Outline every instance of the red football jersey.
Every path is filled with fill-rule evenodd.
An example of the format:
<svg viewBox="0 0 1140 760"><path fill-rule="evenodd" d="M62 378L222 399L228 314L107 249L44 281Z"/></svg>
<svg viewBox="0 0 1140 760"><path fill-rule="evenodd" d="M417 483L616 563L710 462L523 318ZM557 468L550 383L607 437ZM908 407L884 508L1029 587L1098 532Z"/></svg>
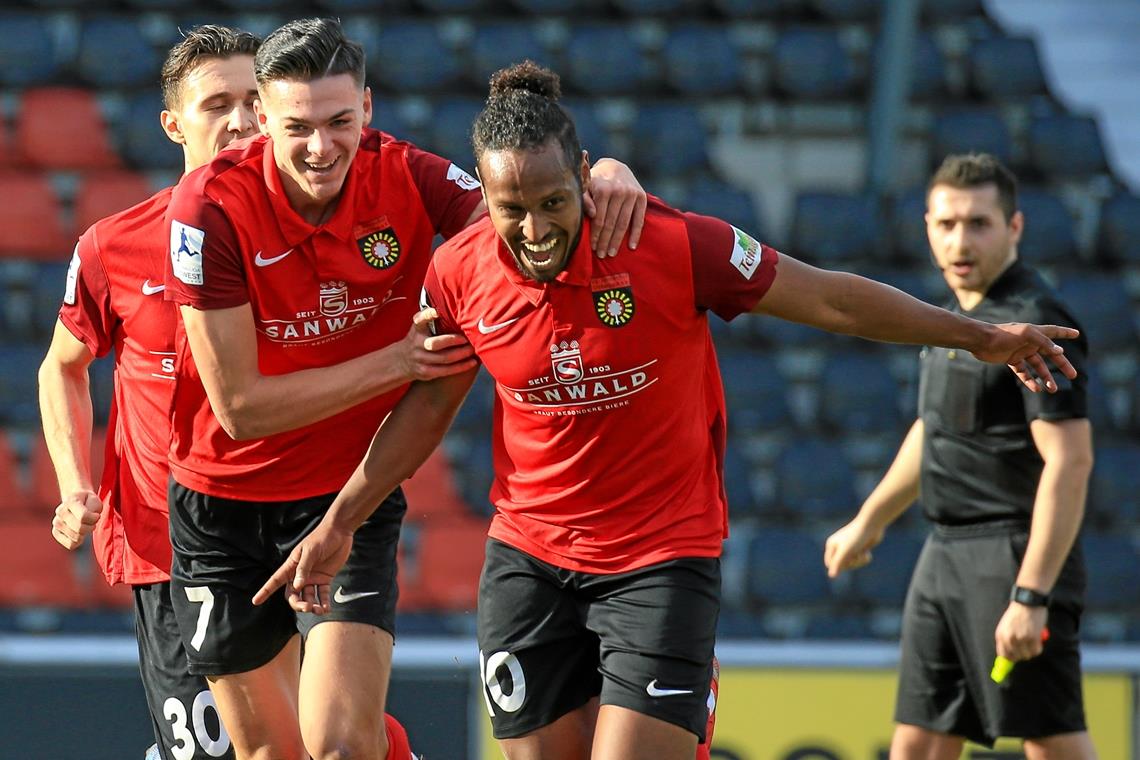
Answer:
<svg viewBox="0 0 1140 760"><path fill-rule="evenodd" d="M436 232L448 237L462 228L480 200L476 182L448 161L370 129L365 131L335 212L327 222L315 228L297 215L286 199L268 138L257 137L235 143L207 166L187 176L175 191L167 217L170 224L170 254L167 272L167 298L200 309L219 309L250 303L256 325L259 369L268 376L336 364L394 343L405 336L411 325ZM235 442L223 429L213 413L180 326L177 345L178 367L172 416L171 473L180 484L213 496L256 501L293 500L340 490L363 455L377 427L406 389L397 389L312 425L255 440Z"/></svg>
<svg viewBox="0 0 1140 760"><path fill-rule="evenodd" d="M60 320L98 358L115 351L115 383L99 495L106 505L92 537L95 555L109 583L142 584L169 580L171 549L169 541L167 495L169 428L168 414L174 383L175 308L163 298L166 245L164 216L172 190L165 189L143 203L93 224L79 239L69 270Z"/></svg>
<svg viewBox="0 0 1140 760"><path fill-rule="evenodd" d="M725 436L725 403L707 318L708 309L727 319L752 308L774 280L777 253L720 220L674 211L651 197L639 249L600 261L590 253L588 223L566 269L545 285L525 278L486 217L438 250L425 284L427 298L441 312L440 331L464 333L496 382L493 440L495 476L490 497L496 508L489 535L563 568L598 573L622 572L677 557L719 556L728 525L722 477Z"/></svg>

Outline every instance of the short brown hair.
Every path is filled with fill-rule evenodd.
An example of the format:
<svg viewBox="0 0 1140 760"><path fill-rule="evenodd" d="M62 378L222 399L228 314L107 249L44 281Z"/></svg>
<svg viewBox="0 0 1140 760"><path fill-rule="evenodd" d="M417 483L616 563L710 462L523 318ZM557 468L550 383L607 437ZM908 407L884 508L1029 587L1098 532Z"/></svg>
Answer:
<svg viewBox="0 0 1140 760"><path fill-rule="evenodd" d="M195 27L183 33L183 39L170 50L161 70L161 86L165 107L172 110L181 106L182 85L191 72L206 60L225 59L239 55L254 56L261 44L260 38L251 33L219 25L206 24Z"/></svg>
<svg viewBox="0 0 1140 760"><path fill-rule="evenodd" d="M365 55L361 46L346 37L339 20L326 18L311 18L291 21L269 34L255 58L255 76L259 88L272 81L286 80L305 82L346 73L351 75L357 86L363 87L365 82Z"/></svg>
<svg viewBox="0 0 1140 760"><path fill-rule="evenodd" d="M991 184L995 185L998 191L998 199L1007 223L1018 209L1018 198L1017 181L1015 175L994 156L986 153L950 154L933 175L927 187L926 197L928 202L931 191L938 185L944 185L960 189L969 189Z"/></svg>

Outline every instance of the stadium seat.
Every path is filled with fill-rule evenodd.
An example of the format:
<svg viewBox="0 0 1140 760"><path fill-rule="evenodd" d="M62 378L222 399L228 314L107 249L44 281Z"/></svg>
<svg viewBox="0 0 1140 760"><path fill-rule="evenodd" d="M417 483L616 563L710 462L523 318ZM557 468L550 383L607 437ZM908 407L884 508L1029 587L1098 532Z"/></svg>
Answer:
<svg viewBox="0 0 1140 760"><path fill-rule="evenodd" d="M362 42L368 52L369 80L387 91L415 94L446 91L456 83L464 70L456 52L447 43L436 24L430 21L399 19L381 23L379 31L374 39Z"/></svg>
<svg viewBox="0 0 1140 760"><path fill-rule="evenodd" d="M832 22L855 22L872 20L879 16L883 4L878 0L807 0L807 6L817 14Z"/></svg>
<svg viewBox="0 0 1140 760"><path fill-rule="evenodd" d="M1088 407L1088 418L1093 427L1094 433L1100 443L1101 436L1119 431L1121 426L1117 422L1112 412L1109 397L1109 389L1105 384L1099 364L1092 362L1085 367L1084 372L1087 385Z"/></svg>
<svg viewBox="0 0 1140 760"><path fill-rule="evenodd" d="M1025 220L1023 233L1018 248L1019 255L1027 262L1032 264L1064 266L1076 263L1077 248L1075 222L1060 198L1044 190L1032 188L1021 188L1018 193L1019 206Z"/></svg>
<svg viewBox="0 0 1140 760"><path fill-rule="evenodd" d="M729 419L729 432L733 435L753 435L778 431L791 422L788 398L789 387L778 367L775 356L771 353L752 350L722 350L717 353L724 386Z"/></svg>
<svg viewBox="0 0 1140 760"><path fill-rule="evenodd" d="M602 24L590 22L573 26L566 45L564 69L562 76L564 84L582 94L592 96L633 95L643 96L657 83L651 61L627 26L619 24Z"/></svg>
<svg viewBox="0 0 1140 760"><path fill-rule="evenodd" d="M1030 159L1033 167L1049 177L1058 178L1084 177L1108 171L1107 161L1095 118L1066 114L1038 117L1031 122L1027 133Z"/></svg>
<svg viewBox="0 0 1140 760"><path fill-rule="evenodd" d="M78 54L76 64L77 72L84 81L99 88L127 87L149 85L157 81L162 60L147 38L137 17L129 15L102 15L85 19L81 24ZM157 120L157 111L151 118Z"/></svg>
<svg viewBox="0 0 1140 760"><path fill-rule="evenodd" d="M408 518L416 520L432 520L466 515L466 507L457 489L450 462L442 449L437 448L412 476L402 485L408 504Z"/></svg>
<svg viewBox="0 0 1140 760"><path fill-rule="evenodd" d="M1025 97L1046 93L1046 84L1035 41L1029 37L1015 37L995 36L976 41L969 52L969 71L971 87L980 97L998 103L1010 98Z"/></svg>
<svg viewBox="0 0 1140 760"><path fill-rule="evenodd" d="M134 169L149 170L183 170L184 158L181 148L167 138L159 122L159 115L164 106L161 96L155 91L148 90L131 97L127 104L122 130L122 156Z"/></svg>
<svg viewBox="0 0 1140 760"><path fill-rule="evenodd" d="M375 14L380 17L389 17L395 14L405 13L411 10L413 4L411 0L315 0L317 4L335 14L342 13L357 13L366 12Z"/></svg>
<svg viewBox="0 0 1140 760"><path fill-rule="evenodd" d="M16 519L20 513L30 509L32 502L29 491L21 474L20 462L15 448L6 430L0 426L0 524L9 519Z"/></svg>
<svg viewBox="0 0 1140 760"><path fill-rule="evenodd" d="M471 128L476 117L483 107L483 101L473 98L456 97L443 99L435 102L431 121L428 130L428 144L424 147L433 152L448 159L473 174L474 162L471 138Z"/></svg>
<svg viewBox="0 0 1140 760"><path fill-rule="evenodd" d="M861 275L896 288L914 297L929 303L938 304L945 302L950 295L949 291L940 289L936 291L932 290L929 284L928 273L927 269L920 263L917 268L913 267L884 267L880 266L866 267L859 267L856 272Z"/></svg>
<svg viewBox="0 0 1140 760"><path fill-rule="evenodd" d="M749 546L747 585L747 591L751 605L758 607L769 607L773 605L810 605L825 602L829 599L829 584L821 563L823 545L808 532L791 528L767 527L760 531Z"/></svg>
<svg viewBox="0 0 1140 760"><path fill-rule="evenodd" d="M947 89L947 65L945 59L932 34L921 30L915 37L909 69L910 82L909 91L911 100L928 101L936 101L945 97ZM872 49L872 62L876 61L881 52L882 40L881 36L876 39Z"/></svg>
<svg viewBox="0 0 1140 760"><path fill-rule="evenodd" d="M484 519L468 518L433 521L424 524L420 538L418 565L422 589L434 608L462 611L475 610L479 576L482 565L488 524Z"/></svg>
<svg viewBox="0 0 1140 760"><path fill-rule="evenodd" d="M1117 350L1135 351L1137 345L1138 333L1131 300L1119 277L1109 273L1088 273L1071 271L1059 277L1059 293L1062 299L1074 312L1085 331L1094 355L1107 356Z"/></svg>
<svg viewBox="0 0 1140 760"><path fill-rule="evenodd" d="M124 210L150 197L155 191L146 175L126 170L118 170L87 174L80 181L74 203L75 230L80 234L94 223L110 215Z"/></svg>
<svg viewBox="0 0 1140 760"><path fill-rule="evenodd" d="M1136 265L1140 264L1140 196L1125 192L1118 192L1106 201L1101 208L1097 241L1097 249L1100 256L1111 263Z"/></svg>
<svg viewBox="0 0 1140 760"><path fill-rule="evenodd" d="M493 458L493 449L490 435L485 434L474 437L466 448L456 454L453 460L454 464L453 471L457 478L459 489L469 513L476 515L489 516L493 513L494 508L489 499L490 488L494 479Z"/></svg>
<svg viewBox="0 0 1140 760"><path fill-rule="evenodd" d="M487 371L481 369L477 374L475 382L453 420L452 429L479 438L491 438L492 413L495 397L495 384Z"/></svg>
<svg viewBox="0 0 1140 760"><path fill-rule="evenodd" d="M757 501L752 489L752 468L740 453L739 447L730 442L725 453L724 472L726 495L727 495L730 520L737 520L744 517L758 516Z"/></svg>
<svg viewBox="0 0 1140 760"><path fill-rule="evenodd" d="M689 183L685 197L680 205L684 210L719 218L758 239L763 239L763 232L756 210L756 201L752 194L738 187L710 177L701 176Z"/></svg>
<svg viewBox="0 0 1140 760"><path fill-rule="evenodd" d="M110 411L114 396L114 382L115 364L113 354L109 353L103 357L95 360L89 366L90 390L93 408L93 423L100 427L108 425Z"/></svg>
<svg viewBox="0 0 1140 760"><path fill-rule="evenodd" d="M49 17L45 14L15 10L2 10L0 14L0 29L5 30L0 36L0 86L17 88L50 83L61 69L57 44L49 24Z"/></svg>
<svg viewBox="0 0 1140 760"><path fill-rule="evenodd" d="M1086 531L1081 538L1083 546L1088 579L1085 602L1090 609L1103 610L1135 609L1140 602L1140 584L1136 583L1136 573L1140 563L1140 555L1131 539L1123 532L1102 533Z"/></svg>
<svg viewBox="0 0 1140 760"><path fill-rule="evenodd" d="M587 99L571 99L560 101L563 107L574 121L576 132L582 149L587 150L592 164L602 157L611 157L615 156L609 132L599 118L593 103Z"/></svg>
<svg viewBox="0 0 1140 760"><path fill-rule="evenodd" d="M479 24L475 30L475 34L470 46L470 59L466 73L479 91L485 91L492 74L505 67L529 59L548 67L553 67L555 62L539 35L539 28L533 24L512 22Z"/></svg>
<svg viewBox="0 0 1140 760"><path fill-rule="evenodd" d="M69 260L38 262L35 267L36 278L31 284L31 299L30 308L31 326L35 338L46 346L54 330L65 289Z"/></svg>
<svg viewBox="0 0 1140 760"><path fill-rule="evenodd" d="M60 502L60 489L44 436L40 433L33 440L29 463L31 482L31 491L32 507L37 510L51 512ZM92 477L97 488L101 479L105 456L106 427L96 425L92 431L90 454L90 464Z"/></svg>
<svg viewBox="0 0 1140 760"><path fill-rule="evenodd" d="M0 346L0 366L3 370L0 374L0 424L23 426L38 426L39 422L38 398L37 394L38 382L38 369L43 357L44 349L37 345Z"/></svg>
<svg viewBox="0 0 1140 760"><path fill-rule="evenodd" d="M80 608L87 604L87 590L77 577L75 569L76 557L58 545L51 536L50 526L42 514L0 522L0 576L6 580L0 586L0 607L49 607Z"/></svg>
<svg viewBox="0 0 1140 760"><path fill-rule="evenodd" d="M1140 491L1140 444L1133 442L1103 443L1096 446L1094 468L1089 481L1088 504L1089 513L1094 522L1107 528L1127 530L1140 520L1140 505L1136 502Z"/></svg>
<svg viewBox="0 0 1140 760"><path fill-rule="evenodd" d="M611 0L612 4L619 10L632 18L638 19L650 16L657 16L684 17L688 16L700 7L700 0Z"/></svg>
<svg viewBox="0 0 1140 760"><path fill-rule="evenodd" d="M872 197L835 192L803 192L796 196L792 225L792 253L798 258L826 267L841 262L850 262L885 256L885 248L880 239L877 203Z"/></svg>
<svg viewBox="0 0 1140 760"><path fill-rule="evenodd" d="M901 390L885 362L870 353L845 352L831 354L825 363L819 382L820 410L820 423L827 432L839 435L863 433L886 433L898 430L902 422L899 411L898 402Z"/></svg>
<svg viewBox="0 0 1140 760"><path fill-rule="evenodd" d="M47 175L9 170L0 172L0 228L0 256L20 257L44 260L67 259L74 246L74 240L64 228L60 201Z"/></svg>
<svg viewBox="0 0 1140 760"><path fill-rule="evenodd" d="M786 446L779 456L776 467L776 496L778 509L789 516L809 520L831 520L849 514L856 505L855 474L842 447L836 441L815 437L796 439Z"/></svg>
<svg viewBox="0 0 1140 760"><path fill-rule="evenodd" d="M707 163L707 132L696 109L686 102L646 102L639 107L632 128L631 161L636 169L645 174L655 174L667 176L680 176L704 168Z"/></svg>
<svg viewBox="0 0 1140 760"><path fill-rule="evenodd" d="M891 248L894 257L911 266L930 261L931 252L927 236L925 220L926 206L925 188L905 192L895 197L889 206L889 230L892 243Z"/></svg>
<svg viewBox="0 0 1140 760"><path fill-rule="evenodd" d="M778 39L772 52L773 81L778 92L793 99L817 100L851 97L857 95L859 83L854 64L841 44L837 30L826 28L800 28L786 29Z"/></svg>
<svg viewBox="0 0 1140 760"><path fill-rule="evenodd" d="M921 0L921 11L924 18L932 22L939 22L960 20L975 15L980 15L984 12L982 0Z"/></svg>
<svg viewBox="0 0 1140 760"><path fill-rule="evenodd" d="M887 531L882 543L872 551L873 559L869 565L852 571L852 580L856 594L875 607L902 608L911 576L915 567L924 542L923 534L901 528L895 528Z"/></svg>
<svg viewBox="0 0 1140 760"><path fill-rule="evenodd" d="M662 50L663 66L663 77L667 85L683 96L702 97L734 94L741 85L741 54L729 33L727 25L709 25L687 24L674 27L666 39Z"/></svg>
<svg viewBox="0 0 1140 760"><path fill-rule="evenodd" d="M511 5L523 11L540 17L544 17L557 14L572 14L580 18L588 18L604 13L608 7L605 0L510 0Z"/></svg>
<svg viewBox="0 0 1140 760"><path fill-rule="evenodd" d="M965 110L951 110L937 117L933 131L931 150L932 163L937 167L948 155L974 152L985 152L993 155L1006 164L1011 163L1013 151L1011 134L1005 122L996 110L985 108L977 108Z"/></svg>
<svg viewBox="0 0 1140 760"><path fill-rule="evenodd" d="M24 163L35 167L54 170L81 170L110 168L119 165L119 158L112 147L107 124L95 95L91 90L67 87L43 87L26 90L22 95L15 125L15 150ZM83 125L83 129L76 129L77 124Z"/></svg>

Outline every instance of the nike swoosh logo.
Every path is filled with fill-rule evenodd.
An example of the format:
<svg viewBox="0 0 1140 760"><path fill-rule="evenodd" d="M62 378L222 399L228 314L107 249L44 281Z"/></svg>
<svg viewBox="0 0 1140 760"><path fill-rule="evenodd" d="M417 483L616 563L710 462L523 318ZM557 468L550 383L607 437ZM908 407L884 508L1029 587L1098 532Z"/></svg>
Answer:
<svg viewBox="0 0 1140 760"><path fill-rule="evenodd" d="M294 249L289 249L283 253L271 258L262 257L262 251L258 251L255 256L255 264L260 267L263 267L271 265L283 259L292 253Z"/></svg>
<svg viewBox="0 0 1140 760"><path fill-rule="evenodd" d="M141 286L141 290L144 295L150 296L165 291L165 285L151 285L148 278Z"/></svg>
<svg viewBox="0 0 1140 760"><path fill-rule="evenodd" d="M675 696L679 695L692 694L694 690L684 689L678 689L658 688L656 678L647 685L646 690L647 694L651 697L656 698L668 696Z"/></svg>
<svg viewBox="0 0 1140 760"><path fill-rule="evenodd" d="M342 585L336 591L333 598L339 604L344 604L362 598L379 594L379 591L371 591L346 593Z"/></svg>
<svg viewBox="0 0 1140 760"><path fill-rule="evenodd" d="M508 326L521 319L518 317L503 322L487 326L481 316L476 327L481 334L487 335Z"/></svg>

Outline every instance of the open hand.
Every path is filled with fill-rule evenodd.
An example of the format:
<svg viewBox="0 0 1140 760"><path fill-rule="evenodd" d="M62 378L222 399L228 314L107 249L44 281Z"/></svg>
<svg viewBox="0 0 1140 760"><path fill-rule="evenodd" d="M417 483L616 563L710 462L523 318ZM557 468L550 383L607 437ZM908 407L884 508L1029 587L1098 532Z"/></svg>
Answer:
<svg viewBox="0 0 1140 760"><path fill-rule="evenodd" d="M616 256L620 244L628 230L630 250L636 249L643 226L648 196L627 165L615 160L602 158L591 169L590 189L584 194L584 211L594 221L591 225L591 247L599 258Z"/></svg>
<svg viewBox="0 0 1140 760"><path fill-rule="evenodd" d="M995 324L997 329L983 348L972 352L981 361L1006 364L1031 391L1037 392L1043 389L1056 393L1057 386L1046 362L1046 358L1069 379L1076 378L1077 371L1064 355L1063 348L1052 341L1056 339L1072 339L1080 336L1076 329L1054 325L1034 325L1022 323Z"/></svg>

